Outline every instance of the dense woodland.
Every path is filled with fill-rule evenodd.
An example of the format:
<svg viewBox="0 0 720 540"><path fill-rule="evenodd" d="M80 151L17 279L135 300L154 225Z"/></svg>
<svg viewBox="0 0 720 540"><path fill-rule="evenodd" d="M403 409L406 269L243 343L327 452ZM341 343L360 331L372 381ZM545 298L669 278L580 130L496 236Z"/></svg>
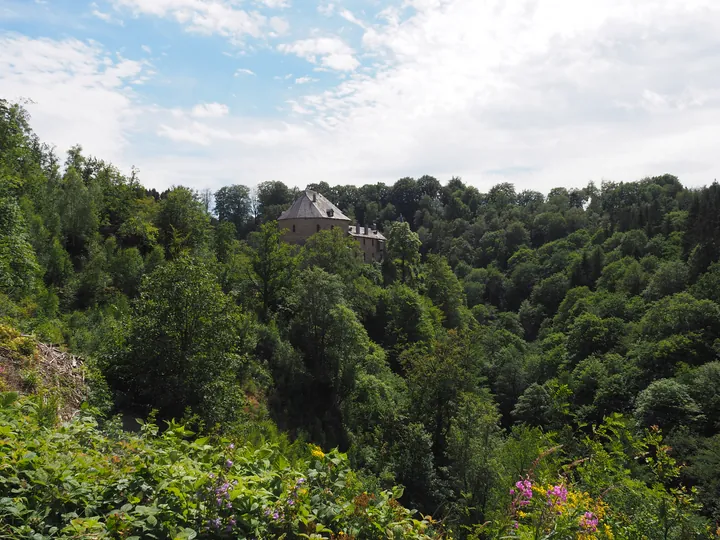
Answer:
<svg viewBox="0 0 720 540"><path fill-rule="evenodd" d="M75 147L63 159L33 134L25 109L0 100L0 322L84 356L91 367L91 406L101 430L119 413L177 422L196 433L242 441L259 432L341 451L370 491L405 487L399 502L443 523L440 534L459 538L708 538L716 535L720 506L720 184L689 190L673 175L539 193L501 184L483 192L455 177L444 183L430 176L362 186L312 184L358 224L376 223L388 239L384 263L363 264L357 243L338 229L317 233L300 249L281 242L276 220L298 193L280 181L225 186L214 193L178 186L161 193L142 186L142 170L125 173ZM386 533L369 534L357 529L356 538L386 537ZM0 482L0 497L9 497L6 482Z"/></svg>

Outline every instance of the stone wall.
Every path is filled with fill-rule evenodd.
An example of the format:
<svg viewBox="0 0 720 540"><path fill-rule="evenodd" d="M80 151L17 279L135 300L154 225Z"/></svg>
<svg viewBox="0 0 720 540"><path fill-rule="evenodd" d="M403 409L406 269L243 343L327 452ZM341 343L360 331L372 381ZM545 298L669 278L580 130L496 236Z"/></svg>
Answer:
<svg viewBox="0 0 720 540"><path fill-rule="evenodd" d="M349 221L343 220L324 218L314 218L310 219L292 219L282 220L278 222L279 229L284 230L283 238L286 242L296 244L302 244L313 234L322 230L327 230L333 227L340 227L343 231L347 233Z"/></svg>
<svg viewBox="0 0 720 540"><path fill-rule="evenodd" d="M376 261L382 261L384 256L384 242L376 238L355 237L363 251L364 258L364 262L369 263Z"/></svg>

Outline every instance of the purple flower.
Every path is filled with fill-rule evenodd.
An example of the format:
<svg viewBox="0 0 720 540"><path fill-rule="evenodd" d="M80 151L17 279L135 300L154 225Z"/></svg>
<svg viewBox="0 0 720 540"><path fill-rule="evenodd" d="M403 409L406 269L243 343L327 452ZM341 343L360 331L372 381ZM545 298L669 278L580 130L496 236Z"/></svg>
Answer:
<svg viewBox="0 0 720 540"><path fill-rule="evenodd" d="M218 518L214 519L209 520L209 526L215 529L219 528L220 526L220 519Z"/></svg>
<svg viewBox="0 0 720 540"><path fill-rule="evenodd" d="M233 465L233 460L232 462L229 458L225 463L226 468L231 468Z"/></svg>
<svg viewBox="0 0 720 540"><path fill-rule="evenodd" d="M520 491L521 495L527 499L531 499L533 494L532 489L532 485L531 481L526 479L519 481L514 486Z"/></svg>
<svg viewBox="0 0 720 540"><path fill-rule="evenodd" d="M236 524L236 520L233 518L232 517L229 521L229 525L232 527L234 527Z"/></svg>
<svg viewBox="0 0 720 540"><path fill-rule="evenodd" d="M579 523L580 527L586 531L592 532L596 532L598 524L598 518L591 512L585 512L581 518Z"/></svg>
<svg viewBox="0 0 720 540"><path fill-rule="evenodd" d="M306 482L305 478L300 477L302 478L298 478L297 482L295 483L298 485L300 485Z"/></svg>
<svg viewBox="0 0 720 540"><path fill-rule="evenodd" d="M289 506L293 506L295 503L296 502L292 499L288 499L287 503L288 503Z"/></svg>
<svg viewBox="0 0 720 540"><path fill-rule="evenodd" d="M278 520L279 519L279 515L278 512L274 512L272 516L274 520Z"/></svg>
<svg viewBox="0 0 720 540"><path fill-rule="evenodd" d="M553 507L559 507L563 503L567 502L567 490L564 485L560 484L552 487L547 491L547 505Z"/></svg>
<svg viewBox="0 0 720 540"><path fill-rule="evenodd" d="M229 449L232 450L236 447L235 446L234 443L230 443L228 446Z"/></svg>
<svg viewBox="0 0 720 540"><path fill-rule="evenodd" d="M217 506L221 506L222 504L222 499L218 498L216 499L217 505Z"/></svg>

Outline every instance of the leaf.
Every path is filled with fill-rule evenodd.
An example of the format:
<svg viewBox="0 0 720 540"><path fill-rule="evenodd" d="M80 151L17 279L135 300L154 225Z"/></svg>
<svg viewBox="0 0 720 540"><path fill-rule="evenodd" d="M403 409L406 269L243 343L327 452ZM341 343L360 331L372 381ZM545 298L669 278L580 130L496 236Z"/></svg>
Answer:
<svg viewBox="0 0 720 540"><path fill-rule="evenodd" d="M194 530L190 528L186 528L173 538L175 539L173 540L191 540L197 537L197 532Z"/></svg>
<svg viewBox="0 0 720 540"><path fill-rule="evenodd" d="M13 391L7 392L0 393L0 407L7 407L13 403L18 400L18 392Z"/></svg>

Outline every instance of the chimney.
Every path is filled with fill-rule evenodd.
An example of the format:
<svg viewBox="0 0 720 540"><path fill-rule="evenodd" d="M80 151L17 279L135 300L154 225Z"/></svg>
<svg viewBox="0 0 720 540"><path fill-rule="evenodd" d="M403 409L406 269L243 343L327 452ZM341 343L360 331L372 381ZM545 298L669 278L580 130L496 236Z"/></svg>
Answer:
<svg viewBox="0 0 720 540"><path fill-rule="evenodd" d="M368 235L368 228L367 224L365 225L364 226L364 233L362 233Z"/></svg>
<svg viewBox="0 0 720 540"><path fill-rule="evenodd" d="M378 230L377 232L377 224L375 223L373 223L372 226L373 233L377 234Z"/></svg>
<svg viewBox="0 0 720 540"><path fill-rule="evenodd" d="M317 196L316 192L313 192L312 198L313 202L317 202Z"/></svg>

